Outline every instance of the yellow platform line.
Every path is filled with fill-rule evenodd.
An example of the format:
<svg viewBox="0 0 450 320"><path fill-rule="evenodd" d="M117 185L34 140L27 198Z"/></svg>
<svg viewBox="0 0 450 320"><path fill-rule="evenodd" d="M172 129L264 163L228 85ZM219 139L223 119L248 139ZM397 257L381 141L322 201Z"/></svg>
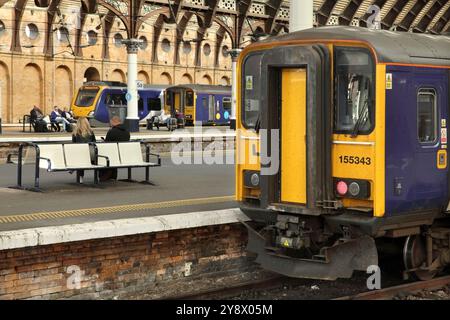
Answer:
<svg viewBox="0 0 450 320"><path fill-rule="evenodd" d="M5 216L0 216L0 224L30 221L54 219L72 217L85 216L101 214L109 214L147 210L168 208L186 206L217 203L232 201L236 198L233 196L222 196L218 197L213 197L192 199L174 200L161 202L157 202L137 204L130 204L106 207L92 208L45 212L30 213Z"/></svg>

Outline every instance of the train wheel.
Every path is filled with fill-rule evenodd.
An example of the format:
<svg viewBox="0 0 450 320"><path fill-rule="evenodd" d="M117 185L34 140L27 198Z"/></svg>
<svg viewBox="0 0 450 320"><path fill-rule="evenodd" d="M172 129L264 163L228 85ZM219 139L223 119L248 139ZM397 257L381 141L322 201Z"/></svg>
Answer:
<svg viewBox="0 0 450 320"><path fill-rule="evenodd" d="M415 269L425 265L427 256L425 238L419 235L410 235L406 240L403 251L403 259L406 270ZM416 270L411 273L418 279L423 281L432 279L440 270L431 271L423 269L425 270Z"/></svg>

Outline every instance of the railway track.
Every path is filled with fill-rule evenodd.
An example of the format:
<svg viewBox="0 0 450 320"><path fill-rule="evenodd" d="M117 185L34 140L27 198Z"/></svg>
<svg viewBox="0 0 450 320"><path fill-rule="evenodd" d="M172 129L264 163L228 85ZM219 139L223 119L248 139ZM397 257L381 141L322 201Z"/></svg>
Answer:
<svg viewBox="0 0 450 320"><path fill-rule="evenodd" d="M220 298L230 297L239 295L242 291L249 290L269 290L276 287L281 285L283 280L289 279L287 277L279 276L276 276L260 280L244 282L236 285L224 288L216 289L205 290L186 295L178 296L169 299L184 300L196 300Z"/></svg>
<svg viewBox="0 0 450 320"><path fill-rule="evenodd" d="M171 297L164 299L189 300L202 300L227 299L240 296L245 291L267 291L276 290L290 283L301 282L301 279L293 279L282 276L275 276L273 277L254 281L250 281L225 288L214 288L185 295ZM332 300L390 300L397 296L415 294L421 291L426 290L430 291L440 289L450 284L450 276L445 276L426 281L418 281L410 283L395 285L379 290L361 292L353 295L349 295L335 298ZM327 291L328 288L322 282L321 289ZM311 295L310 299L323 299L323 298ZM297 299L294 293L289 299ZM304 296L301 299L309 298Z"/></svg>
<svg viewBox="0 0 450 320"><path fill-rule="evenodd" d="M341 297L333 300L388 300L393 298L401 294L413 294L419 292L423 290L435 290L440 289L450 284L450 276L446 276L424 281L419 281L390 287L383 289L366 292L350 296Z"/></svg>

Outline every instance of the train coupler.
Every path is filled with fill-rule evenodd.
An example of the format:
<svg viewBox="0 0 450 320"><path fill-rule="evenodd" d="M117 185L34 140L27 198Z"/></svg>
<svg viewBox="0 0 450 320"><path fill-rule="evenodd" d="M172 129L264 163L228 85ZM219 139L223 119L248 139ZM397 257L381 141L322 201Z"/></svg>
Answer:
<svg viewBox="0 0 450 320"><path fill-rule="evenodd" d="M378 265L378 255L374 239L369 236L364 236L344 241L337 241L332 245L328 247L323 247L320 251L320 258L314 257L310 259L297 258L283 254L273 250L268 244L270 242L265 235L259 233L246 223L242 223L248 228L248 239L247 250L257 254L256 263L260 264L263 268L286 276L297 278L304 278L328 280L335 280L339 278L351 278L354 271L367 271L367 268L372 265Z"/></svg>

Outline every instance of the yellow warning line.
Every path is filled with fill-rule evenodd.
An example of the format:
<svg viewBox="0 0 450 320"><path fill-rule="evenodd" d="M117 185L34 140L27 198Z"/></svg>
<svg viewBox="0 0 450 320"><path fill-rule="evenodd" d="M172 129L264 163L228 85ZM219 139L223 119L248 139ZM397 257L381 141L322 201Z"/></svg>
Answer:
<svg viewBox="0 0 450 320"><path fill-rule="evenodd" d="M0 224L9 223L29 221L44 220L91 215L102 214L109 214L156 209L168 208L186 206L217 203L225 202L234 200L235 196L222 196L220 197L215 197L179 200L175 200L159 202L136 204L131 204L107 207L91 208L70 210L47 212L42 212L23 214L4 216L0 216Z"/></svg>

